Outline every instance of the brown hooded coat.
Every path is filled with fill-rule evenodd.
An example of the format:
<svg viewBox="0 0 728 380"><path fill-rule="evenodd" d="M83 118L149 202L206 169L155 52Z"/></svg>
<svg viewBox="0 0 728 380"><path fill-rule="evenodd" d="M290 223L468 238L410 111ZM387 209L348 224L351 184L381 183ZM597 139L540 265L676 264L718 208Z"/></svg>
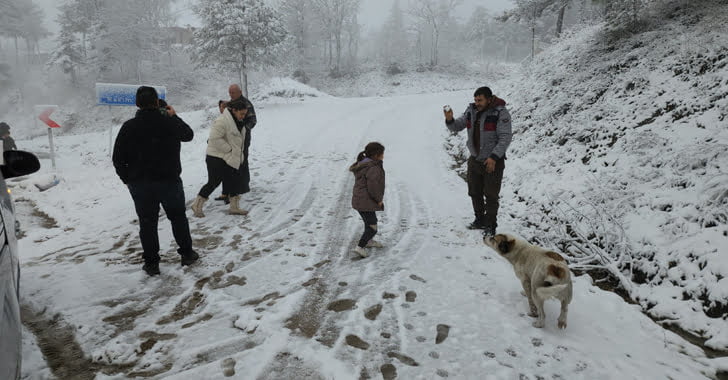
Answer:
<svg viewBox="0 0 728 380"><path fill-rule="evenodd" d="M385 185L385 173L383 167L383 161L377 160L372 160L367 158L352 165L349 169L355 176L355 181L353 189L352 203L352 207L359 211L382 211L384 208L378 204L383 201Z"/></svg>

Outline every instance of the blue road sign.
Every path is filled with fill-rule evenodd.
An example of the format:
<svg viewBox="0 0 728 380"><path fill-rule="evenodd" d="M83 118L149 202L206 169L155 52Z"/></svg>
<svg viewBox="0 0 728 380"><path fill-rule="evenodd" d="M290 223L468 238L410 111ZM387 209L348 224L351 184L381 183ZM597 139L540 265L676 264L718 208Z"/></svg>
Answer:
<svg viewBox="0 0 728 380"><path fill-rule="evenodd" d="M106 83L96 83L95 87L96 91L97 105L120 106L136 106L136 91L141 85L120 84ZM147 85L156 89L160 99L166 99L166 88L163 86L157 86Z"/></svg>

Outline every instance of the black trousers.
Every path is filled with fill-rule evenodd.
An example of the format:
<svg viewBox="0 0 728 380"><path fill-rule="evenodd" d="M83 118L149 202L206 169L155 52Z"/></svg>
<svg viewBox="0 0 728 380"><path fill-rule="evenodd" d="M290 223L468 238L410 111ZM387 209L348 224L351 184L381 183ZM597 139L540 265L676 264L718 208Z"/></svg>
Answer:
<svg viewBox="0 0 728 380"><path fill-rule="evenodd" d="M250 192L250 182L249 159L248 161L249 153L249 149L251 138L251 134L248 129L244 141L244 146L243 153L244 161L241 165L238 171L239 175L238 181L236 184L238 187L238 194L244 194ZM222 194L229 195L229 188L230 184L226 184L223 180Z"/></svg>
<svg viewBox="0 0 728 380"><path fill-rule="evenodd" d="M376 235L377 231L377 222L378 222L375 211L358 211L365 225L365 229L359 241L358 246L364 248L371 239Z"/></svg>
<svg viewBox="0 0 728 380"><path fill-rule="evenodd" d="M472 156L468 161L467 179L468 187L468 194L471 198L475 217L481 219L485 225L490 226L497 227L497 214L499 207L499 195L501 188L505 165L504 160L496 161L495 171L491 173L486 172L485 163L476 161Z"/></svg>
<svg viewBox="0 0 728 380"><path fill-rule="evenodd" d="M243 152L244 156L244 161L241 166L239 171L240 175L240 183L239 194L244 194L250 192L250 183L249 156L249 148L251 141L251 130L248 128L244 142L244 148Z"/></svg>
<svg viewBox="0 0 728 380"><path fill-rule="evenodd" d="M206 163L208 175L208 181L200 190L198 195L208 199L210 195L222 182L223 186L223 193L224 193L231 197L239 194L239 178L238 170L232 168L221 158L211 156L207 155L206 158Z"/></svg>
<svg viewBox="0 0 728 380"><path fill-rule="evenodd" d="M173 235L178 246L178 253L184 257L192 252L192 242L187 218L185 214L186 208L182 182L180 178L169 181L139 181L128 184L128 188L133 199L140 226L140 238L143 250L143 256L145 263L150 264L160 262L159 249L158 225L160 205L164 208L167 217L171 224Z"/></svg>

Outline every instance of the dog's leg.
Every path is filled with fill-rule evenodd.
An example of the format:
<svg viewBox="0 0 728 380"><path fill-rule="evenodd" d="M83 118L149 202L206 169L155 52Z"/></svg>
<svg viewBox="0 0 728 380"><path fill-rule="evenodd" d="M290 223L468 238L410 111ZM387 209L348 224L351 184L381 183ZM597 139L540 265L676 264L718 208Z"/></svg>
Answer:
<svg viewBox="0 0 728 380"><path fill-rule="evenodd" d="M524 293L528 300L529 306L529 311L528 315L532 317L537 317L538 315L536 306L533 300L532 294L531 287L530 279L526 279L522 280L522 285Z"/></svg>
<svg viewBox="0 0 728 380"><path fill-rule="evenodd" d="M532 323L533 326L537 328L543 328L545 324L545 319L544 300L539 297L534 290L534 291L531 297L533 298L537 309L537 320Z"/></svg>
<svg viewBox="0 0 728 380"><path fill-rule="evenodd" d="M568 304L567 302L562 300L561 303L561 309L560 314L558 318L558 327L561 329L565 329L567 326L567 322Z"/></svg>

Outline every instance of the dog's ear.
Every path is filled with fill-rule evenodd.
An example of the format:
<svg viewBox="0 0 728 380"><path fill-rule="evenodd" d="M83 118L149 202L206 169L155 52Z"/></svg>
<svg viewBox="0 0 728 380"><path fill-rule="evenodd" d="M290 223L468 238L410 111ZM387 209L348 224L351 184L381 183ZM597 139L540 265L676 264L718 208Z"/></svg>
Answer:
<svg viewBox="0 0 728 380"><path fill-rule="evenodd" d="M506 240L502 240L498 245L498 249L504 254L509 252L511 250L512 246L512 244L508 242L507 238Z"/></svg>
<svg viewBox="0 0 728 380"><path fill-rule="evenodd" d="M514 247L516 244L516 240L506 235L500 235L502 238L499 243L498 246L499 250L504 254L512 251Z"/></svg>

